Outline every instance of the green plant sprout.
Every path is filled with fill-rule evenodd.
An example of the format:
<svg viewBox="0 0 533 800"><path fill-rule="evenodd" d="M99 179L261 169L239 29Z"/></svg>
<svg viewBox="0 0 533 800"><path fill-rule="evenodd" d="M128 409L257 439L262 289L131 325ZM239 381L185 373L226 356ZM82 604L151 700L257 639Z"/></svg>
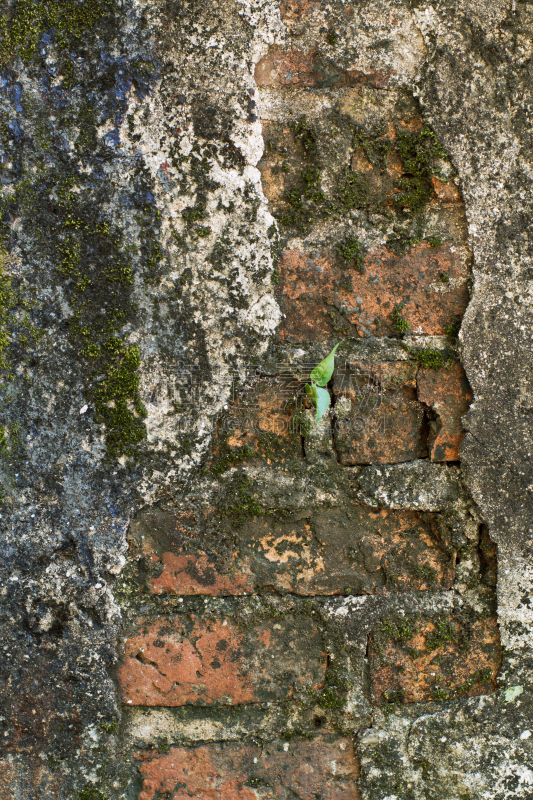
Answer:
<svg viewBox="0 0 533 800"><path fill-rule="evenodd" d="M322 361L311 371L310 376L311 383L305 385L306 394L314 401L316 408L316 423L318 423L329 408L331 400L329 392L324 388L330 380L334 370L334 363L335 353L339 345L338 343L323 361Z"/></svg>

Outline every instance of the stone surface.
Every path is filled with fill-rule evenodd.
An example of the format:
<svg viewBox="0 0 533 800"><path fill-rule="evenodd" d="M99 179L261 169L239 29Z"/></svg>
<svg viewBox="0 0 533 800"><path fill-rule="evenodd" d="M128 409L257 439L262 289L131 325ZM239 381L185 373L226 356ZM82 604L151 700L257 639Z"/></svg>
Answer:
<svg viewBox="0 0 533 800"><path fill-rule="evenodd" d="M533 783L530 766L532 757L531 732L533 718L531 697L524 692L513 701L506 701L504 693L491 696L474 697L435 712L427 706L414 707L412 716L395 713L386 718L379 730L368 730L361 739L362 763L361 786L363 797L381 797L410 790L415 799L439 800L443 797L473 797L482 800L526 800L531 794Z"/></svg>

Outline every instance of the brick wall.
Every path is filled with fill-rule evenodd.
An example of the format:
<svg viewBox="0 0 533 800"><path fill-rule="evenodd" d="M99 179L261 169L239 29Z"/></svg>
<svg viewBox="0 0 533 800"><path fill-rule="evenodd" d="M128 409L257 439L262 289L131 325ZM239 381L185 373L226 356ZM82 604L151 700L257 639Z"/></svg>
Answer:
<svg viewBox="0 0 533 800"><path fill-rule="evenodd" d="M140 512L129 528L130 564L120 589L126 623L122 657L117 676L123 706L125 735L139 778L139 799L203 797L222 800L289 799L353 800L372 797L372 782L384 763L383 752L363 732L373 725L400 725L423 709L430 713L449 701L494 692L502 655L495 609L496 551L463 485L459 463L463 416L473 397L459 359L457 333L468 301L471 262L463 200L454 169L432 131L425 124L416 100L379 56L389 46L375 36L369 43L370 63L358 66L345 40L354 10L337 4L289 0L281 5L287 44L271 48L255 68L265 149L260 165L263 189L277 224L268 232L277 255L276 294L284 317L268 354L251 366L219 422L212 448L192 488L177 500ZM329 385L331 412L317 426L303 388L310 371L338 341L337 367ZM390 24L408 28L408 19L400 16Z"/></svg>

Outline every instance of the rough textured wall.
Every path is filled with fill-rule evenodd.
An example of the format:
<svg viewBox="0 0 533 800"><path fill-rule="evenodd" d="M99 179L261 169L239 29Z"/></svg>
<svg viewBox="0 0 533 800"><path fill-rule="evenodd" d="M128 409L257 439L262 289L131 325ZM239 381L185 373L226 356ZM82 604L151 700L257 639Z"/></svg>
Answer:
<svg viewBox="0 0 533 800"><path fill-rule="evenodd" d="M247 0L130 2L126 0L9 0L3 4L0 31L1 270L0 274L2 667L0 798L93 800L206 797L215 800L454 800L533 797L531 662L532 601L531 494L531 72L533 7L530 2ZM338 343L336 370L328 386L332 408L318 425L303 388L311 369Z"/></svg>

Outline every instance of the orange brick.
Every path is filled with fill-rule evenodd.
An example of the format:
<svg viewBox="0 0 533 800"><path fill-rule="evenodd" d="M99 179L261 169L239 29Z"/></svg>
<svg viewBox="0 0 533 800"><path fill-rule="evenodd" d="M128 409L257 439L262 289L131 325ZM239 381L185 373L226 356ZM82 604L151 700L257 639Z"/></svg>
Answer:
<svg viewBox="0 0 533 800"><path fill-rule="evenodd" d="M166 706L229 704L263 702L286 699L292 695L295 686L310 685L319 687L323 684L326 664L319 631L307 617L287 617L274 623L270 620L243 627L230 618L220 619L183 615L174 617L139 620L136 629L126 640L124 660L119 669L119 682L123 701L131 705Z"/></svg>
<svg viewBox="0 0 533 800"><path fill-rule="evenodd" d="M396 307L402 305L401 316L407 320L413 333L441 335L456 316L462 317L468 301L468 291L465 283L451 284L449 289L442 291L441 274L453 279L466 278L467 269L448 243L433 249L426 241L415 245L404 256L396 255L384 247L367 253L364 260L364 274L340 264L335 254L327 251L315 256L296 250L285 250L280 260L281 300L285 316L280 329L280 336L291 341L320 340L334 332L334 326L345 325L361 334L395 335L393 312Z"/></svg>
<svg viewBox="0 0 533 800"><path fill-rule="evenodd" d="M250 576L238 570L231 570L229 574L221 574L217 569L214 560L201 550L198 554L192 553L177 555L171 552L165 552L162 556L163 571L156 577L152 577L150 581L151 589L154 594L174 594L183 596L192 595L233 596L246 594L253 590L250 584Z"/></svg>
<svg viewBox="0 0 533 800"><path fill-rule="evenodd" d="M465 434L461 419L466 413L473 399L468 380L461 364L457 363L449 369L434 370L428 369L421 369L417 376L418 399L431 407L438 416L438 423L432 426L428 442L430 458L433 461L459 461L459 448Z"/></svg>
<svg viewBox="0 0 533 800"><path fill-rule="evenodd" d="M410 702L422 702L433 699L444 699L461 695L470 696L488 693L496 688L496 677L501 661L501 650L498 627L496 618L485 618L466 622L453 616L447 616L440 619L397 620L384 622L369 638L369 649L372 690L376 703L397 701Z"/></svg>
<svg viewBox="0 0 533 800"><path fill-rule="evenodd" d="M463 201L460 190L453 181L447 183L441 182L438 178L434 177L432 179L432 185L436 195L439 200L445 203L461 204Z"/></svg>
<svg viewBox="0 0 533 800"><path fill-rule="evenodd" d="M284 750L275 745L212 744L194 748L172 747L167 755L146 753L140 755L143 787L138 800L152 800L163 795L171 800L187 800L192 797L207 800L279 800L291 800L296 797L306 800L360 800L360 795L356 783L360 773L351 738L332 736L317 736L312 741L294 738Z"/></svg>
<svg viewBox="0 0 533 800"><path fill-rule="evenodd" d="M304 385L286 372L267 380L262 380L235 399L221 421L213 446L213 455L209 463L214 470L232 465L237 458L239 462L256 458L267 458L283 464L287 458L302 458L302 453L299 424L295 418L295 398ZM243 458L244 448L248 451L247 458Z"/></svg>

